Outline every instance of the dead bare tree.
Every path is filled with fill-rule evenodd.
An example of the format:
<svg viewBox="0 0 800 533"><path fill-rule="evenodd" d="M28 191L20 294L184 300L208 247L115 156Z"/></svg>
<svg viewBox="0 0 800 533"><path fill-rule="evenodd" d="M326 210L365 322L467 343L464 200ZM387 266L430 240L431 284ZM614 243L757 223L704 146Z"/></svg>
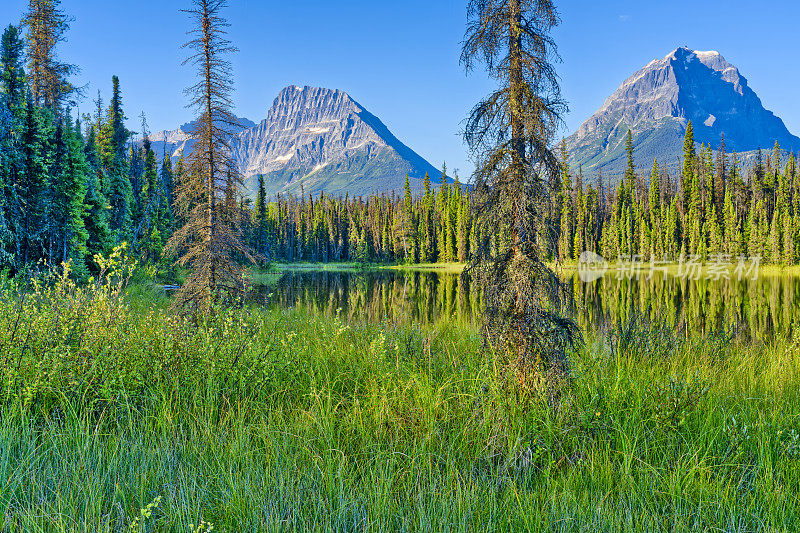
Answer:
<svg viewBox="0 0 800 533"><path fill-rule="evenodd" d="M581 339L575 322L565 317L564 287L543 259L554 233L548 226L547 214L549 177L559 171L560 164L550 149L566 108L553 64L559 58L550 32L560 21L552 0L470 0L468 7L468 26L462 50L461 62L469 72L480 62L484 65L489 76L498 82L499 88L475 106L466 122L464 137L478 164L474 177L475 207L484 235L466 275L474 276L484 289L486 305L485 314L487 340L504 359L514 379L525 388L545 386L551 402L556 401L568 374L567 350Z"/></svg>
<svg viewBox="0 0 800 533"><path fill-rule="evenodd" d="M219 12L228 5L226 0L193 0L193 8L184 11L192 17L193 29L187 34L192 38L183 46L193 52L185 62L196 69L198 82L185 90L190 99L189 106L200 113L191 134L195 137L194 147L188 157L186 172L178 187L176 201L177 215L186 222L169 240L166 250L179 257L178 263L191 269L191 274L175 297L175 305L188 313L207 312L214 303L231 303L239 300L244 289L242 259L254 261L254 255L242 238L240 213L235 202L225 200L232 194L241 194L241 177L231 156L229 144L232 128L236 124L231 97L233 87L231 62L226 58L236 50L226 36L229 25Z"/></svg>

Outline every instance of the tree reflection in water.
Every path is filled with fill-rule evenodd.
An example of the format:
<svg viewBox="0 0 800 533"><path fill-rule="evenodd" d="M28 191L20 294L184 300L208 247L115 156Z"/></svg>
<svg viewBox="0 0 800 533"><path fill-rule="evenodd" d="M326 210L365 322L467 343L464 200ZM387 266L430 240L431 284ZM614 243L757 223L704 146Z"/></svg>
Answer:
<svg viewBox="0 0 800 533"><path fill-rule="evenodd" d="M761 339L791 334L800 306L800 279L786 276L763 277L756 280L693 280L665 274L657 274L651 278L618 279L614 274L589 283L581 282L574 274L564 278L574 296L574 311L582 328L595 331L642 313L646 319L658 320L688 335L735 327L747 338ZM339 315L342 319L392 323L429 325L447 321L464 326L476 326L480 321L481 295L457 274L414 271L410 272L384 270L361 272L301 271L285 273L275 285L256 288L255 301L284 308L300 307L329 317Z"/></svg>

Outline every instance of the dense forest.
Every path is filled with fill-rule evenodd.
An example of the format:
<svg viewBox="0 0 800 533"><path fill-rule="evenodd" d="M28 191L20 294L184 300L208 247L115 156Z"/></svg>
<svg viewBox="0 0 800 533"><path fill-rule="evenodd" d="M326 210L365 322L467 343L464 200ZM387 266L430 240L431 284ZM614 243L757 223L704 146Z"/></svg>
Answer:
<svg viewBox="0 0 800 533"><path fill-rule="evenodd" d="M95 116L74 117L70 107L81 93L66 80L76 67L57 62L53 49L68 28L68 18L50 3L32 3L23 21L28 35L12 24L3 31L0 70L0 267L16 271L35 265L55 265L70 262L77 275L84 275L97 268L91 258L122 243L129 243L142 258L156 262L161 256L164 238L174 227L171 205L174 176L169 159L158 165L145 133L143 143L132 142L133 134L126 128L119 79L113 77L111 102L105 108L98 94Z"/></svg>
<svg viewBox="0 0 800 533"><path fill-rule="evenodd" d="M620 184L605 184L601 173L588 186L581 170L573 173L566 162L570 158L562 146L562 172L550 186L552 191L549 209L551 236L543 244L551 259L576 260L585 249L614 260L620 257L676 261L693 256L705 261L715 257L761 256L762 261L778 264L796 264L800 247L800 179L793 154L784 162L777 144L771 155L758 154L755 164L745 171L735 155L725 153L723 138L718 149L702 145L696 148L690 123L687 129L682 173L675 178L655 160L649 175L637 172L630 135L627 142L628 170ZM440 262L467 261L480 237L480 227L472 213L469 187L446 184L433 191L427 178L424 194L413 197L407 187L403 196L385 195L351 199L325 196L280 199L267 203L262 192L252 212L254 243L280 260Z"/></svg>
<svg viewBox="0 0 800 533"><path fill-rule="evenodd" d="M92 258L126 242L138 259L169 271L174 260L164 255L164 244L184 222L174 208L177 188L186 174L184 158L156 160L142 113L140 133L129 130L119 78L112 78L110 102L105 106L99 92L91 114L72 116L79 92L68 81L76 67L58 62L52 50L70 26L62 12L30 9L20 26L9 25L3 33L0 69L0 267L15 272L34 265L70 263L79 276L97 270ZM650 173L637 171L630 132L627 139L628 170L620 183L605 183L601 173L587 179L581 170L568 167L569 155L562 143L560 176L550 180L549 234L542 244L546 258L574 261L586 249L610 259L637 257L678 261L681 257L758 256L766 263L797 264L800 250L800 182L793 154L785 161L778 145L745 169L734 154L726 154L723 138L718 147L694 144L691 122L687 127L681 173L672 177L662 162L654 161ZM301 261L328 262L341 261L427 263L468 261L482 238L470 186L443 180L434 187L427 176L423 194L412 195L410 189L366 197L335 197L325 194L267 197L261 176L254 200L231 192L225 202L237 212L247 241L261 258L286 262Z"/></svg>

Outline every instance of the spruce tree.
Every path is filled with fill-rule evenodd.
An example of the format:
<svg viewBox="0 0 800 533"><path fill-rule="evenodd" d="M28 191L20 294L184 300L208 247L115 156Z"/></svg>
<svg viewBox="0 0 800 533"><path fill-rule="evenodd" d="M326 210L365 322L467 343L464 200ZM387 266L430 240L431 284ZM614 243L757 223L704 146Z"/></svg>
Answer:
<svg viewBox="0 0 800 533"><path fill-rule="evenodd" d="M53 173L49 188L48 223L48 254L51 264L59 264L71 261L76 273L83 275L85 263L87 235L84 224L84 203L86 192L86 182L89 171L85 156L79 124L73 126L68 109L63 119L58 120L56 127L54 164L51 168Z"/></svg>
<svg viewBox="0 0 800 533"><path fill-rule="evenodd" d="M143 226L143 218L145 214L145 206L143 203L144 177L144 158L143 149L139 148L138 143L134 141L129 144L127 157L128 167L126 173L131 184L132 201L130 203L132 226L132 236L134 243L139 239L141 230Z"/></svg>
<svg viewBox="0 0 800 533"><path fill-rule="evenodd" d="M663 251L658 243L661 232L661 219L660 176L657 159L654 159L653 166L651 172L648 195L648 206L649 210L648 217L648 224L651 231L650 250L642 250L642 255L648 255L652 257L663 255Z"/></svg>
<svg viewBox="0 0 800 533"><path fill-rule="evenodd" d="M443 183L437 196L436 203L436 219L438 224L437 239L437 258L439 262L445 262L449 261L447 253L448 231L447 225L450 190L449 186L445 183Z"/></svg>
<svg viewBox="0 0 800 533"><path fill-rule="evenodd" d="M104 191L111 207L109 221L114 237L114 241L118 243L131 240L133 236L131 205L133 201L133 193L131 184L128 174L128 165L125 148L131 134L124 125L125 115L122 106L122 99L119 80L118 76L112 76L112 98L107 111L106 118L100 129L98 136L98 144L100 151L100 158L104 173L107 178L107 190Z"/></svg>
<svg viewBox="0 0 800 533"><path fill-rule="evenodd" d="M757 257L764 258L764 246L765 242L764 235L762 231L762 215L764 200L757 201L755 195L752 200L751 207L748 217L747 230L748 245L747 250L748 254L752 257Z"/></svg>
<svg viewBox="0 0 800 533"><path fill-rule="evenodd" d="M108 201L103 192L102 170L96 143L94 124L88 128L88 134L86 138L84 151L87 168L86 182L85 189L86 189L84 219L84 226L87 232L87 267L93 270L97 267L91 260L95 254L106 254L110 249L113 243L113 238L108 219L109 207Z"/></svg>
<svg viewBox="0 0 800 533"><path fill-rule="evenodd" d="M726 150L724 134L722 134L716 156L714 191L715 192L714 201L717 213L721 215L723 212L723 206L725 191L727 187L728 175L728 158Z"/></svg>
<svg viewBox="0 0 800 533"><path fill-rule="evenodd" d="M421 262L431 262L435 261L436 257L435 243L436 239L433 224L434 220L433 205L434 200L431 186L430 177L426 171L423 183L424 193L422 200L422 230L421 237L422 241L421 246L422 257Z"/></svg>
<svg viewBox="0 0 800 533"><path fill-rule="evenodd" d="M766 175L764 166L762 150L758 149L756 156L756 163L752 170L750 181L752 195L759 202L763 197L766 189L770 189L765 179Z"/></svg>
<svg viewBox="0 0 800 533"><path fill-rule="evenodd" d="M552 192L551 199L548 203L548 209L545 223L545 227L553 228L556 234L552 237L555 241L552 250L545 250L547 259L559 259L562 246L562 216L564 205L565 183L565 170L568 177L569 169L562 166L568 162L568 154L566 144L566 140L562 138L560 156L561 167L560 172L555 172L549 180L549 190Z"/></svg>
<svg viewBox="0 0 800 533"><path fill-rule="evenodd" d="M445 252L447 257L446 261L452 262L457 260L457 245L456 241L457 225L457 212L459 200L461 192L461 186L456 173L454 183L450 190L450 194L447 202L445 206L445 216L446 250Z"/></svg>
<svg viewBox="0 0 800 533"><path fill-rule="evenodd" d="M165 241L171 233L175 224L172 206L174 200L175 178L171 157L165 152L159 175L160 176L161 198L161 203L164 214L162 232L166 234Z"/></svg>
<svg viewBox="0 0 800 533"><path fill-rule="evenodd" d="M766 248L766 261L772 263L781 263L783 259L783 249L782 251L783 238L782 234L783 228L783 213L782 209L776 209L770 222L768 240L768 245Z"/></svg>
<svg viewBox="0 0 800 533"><path fill-rule="evenodd" d="M639 240L638 249L643 259L650 259L652 255L650 252L652 248L653 237L651 229L646 220L641 220L639 226Z"/></svg>
<svg viewBox="0 0 800 533"><path fill-rule="evenodd" d="M487 233L474 255L473 266L468 272L476 275L484 290L486 329L491 344L505 359L517 382L530 387L533 375L544 376L551 403L556 402L568 369L566 352L577 338L576 324L562 316L562 287L556 276L543 262L552 230L548 227L548 185L561 166L550 148L566 106L561 99L557 76L551 62L557 51L549 33L560 21L552 0L470 0L468 7L469 23L462 51L462 62L469 71L477 62L483 63L490 77L498 81L501 87L474 108L466 123L465 140L479 161L474 180L478 216ZM509 245L496 250L490 241L508 231Z"/></svg>
<svg viewBox="0 0 800 533"><path fill-rule="evenodd" d="M408 174L406 174L404 186L404 193L402 205L402 212L399 221L398 227L400 239L402 243L404 254L404 261L410 264L413 260L415 246L414 239L414 230L415 226L413 214L413 209L409 178Z"/></svg>
<svg viewBox="0 0 800 533"><path fill-rule="evenodd" d="M724 220L724 242L723 251L732 256L738 256L741 252L739 245L739 237L738 232L739 228L739 224L735 207L733 201L732 187L728 186L725 192L723 208L724 212L723 216Z"/></svg>
<svg viewBox="0 0 800 533"><path fill-rule="evenodd" d="M237 187L241 186L241 179L230 154L229 139L236 120L232 113L232 93L231 62L225 57L236 50L226 38L227 23L220 13L227 4L226 0L193 0L193 8L187 11L194 25L186 46L193 53L185 62L195 67L198 82L187 90L191 98L190 105L200 113L192 133L195 139L186 174L181 180L176 203L186 223L172 235L167 247L171 254L180 255L179 263L192 271L177 295L174 304L189 313L208 312L213 304L237 301L241 297L244 287L241 267L237 259L243 257L251 261L256 259L245 243L240 229L241 221L238 211L232 213L224 194L231 189L225 182L226 176L231 176Z"/></svg>
<svg viewBox="0 0 800 533"><path fill-rule="evenodd" d="M153 261L159 259L150 252L156 249L160 249L160 246L153 247L148 241L154 229L158 230L162 226L161 193L158 184L158 175L155 154L149 141L146 137L143 149L144 155L144 168L138 202L141 212L134 231L134 242L141 241L141 248L148 260ZM160 240L160 230L156 232Z"/></svg>
<svg viewBox="0 0 800 533"><path fill-rule="evenodd" d="M9 25L3 33L0 45L0 267L21 266L19 259L22 238L21 221L24 217L22 201L19 196L20 183L24 169L23 149L21 145L26 111L25 92L26 79L23 64L23 55L24 45L17 27Z"/></svg>
<svg viewBox="0 0 800 533"><path fill-rule="evenodd" d="M702 231L704 220L702 209L703 205L703 189L701 175L693 169L691 172L689 183L687 190L690 196L687 214L687 223L689 231L687 246L687 253L691 255L699 253L701 245L705 246L704 240L704 235Z"/></svg>
<svg viewBox="0 0 800 533"><path fill-rule="evenodd" d="M683 170L680 177L680 189L682 193L681 201L684 212L688 212L692 197L692 190L691 185L694 181L696 161L696 153L692 122L690 120L687 125L684 139L683 158Z"/></svg>
<svg viewBox="0 0 800 533"><path fill-rule="evenodd" d="M560 234L559 259L563 261L571 259L573 254L574 236L574 221L572 199L568 191L571 182L571 178L565 181L562 176L562 186L564 190L561 195L562 199L562 209L560 217L561 223Z"/></svg>
<svg viewBox="0 0 800 533"><path fill-rule="evenodd" d="M800 175L798 175L795 154L791 152L789 159L786 172L788 176L790 176L791 203L792 207L792 215L796 216L800 215Z"/></svg>
<svg viewBox="0 0 800 533"><path fill-rule="evenodd" d="M55 47L65 39L65 35L69 28L70 18L59 9L60 0L29 0L29 5L22 22L27 28L27 53L29 61L29 71L30 85L34 101L38 106L46 108L56 114L75 89L69 81L69 76L78 72L78 67L58 61Z"/></svg>
<svg viewBox="0 0 800 533"><path fill-rule="evenodd" d="M622 213L620 220L624 222L620 229L622 233L621 236L623 244L622 249L622 253L632 259L636 252L636 225L638 217L635 216L634 204L636 201L636 192L635 185L636 177L634 157L633 152L634 148L632 134L629 129L626 136L626 159L627 161L624 185L620 185L620 206Z"/></svg>
<svg viewBox="0 0 800 533"><path fill-rule="evenodd" d="M667 255L674 260L680 259L680 251L683 245L683 240L680 236L680 222L678 216L678 198L674 197L670 203L669 208L666 213L666 221L664 225L665 236L665 246Z"/></svg>
<svg viewBox="0 0 800 533"><path fill-rule="evenodd" d="M706 220L706 230L705 237L708 244L707 252L710 257L715 256L723 252L722 232L718 222L718 218L716 212L716 206L712 203L710 207L709 215Z"/></svg>
<svg viewBox="0 0 800 533"><path fill-rule="evenodd" d="M599 220L597 209L597 192L594 188L590 186L587 192L584 203L585 207L586 226L585 235L585 250L598 253L598 245L597 240Z"/></svg>
<svg viewBox="0 0 800 533"><path fill-rule="evenodd" d="M788 213L784 213L783 220L783 241L782 246L783 256L782 260L784 265L789 266L794 265L797 260L797 254L796 231L795 223L792 216Z"/></svg>
<svg viewBox="0 0 800 533"><path fill-rule="evenodd" d="M702 202L702 215L704 219L708 216L712 205L716 205L715 196L716 198L715 185L715 173L713 160L713 156L710 144L705 146L702 155L703 189Z"/></svg>
<svg viewBox="0 0 800 533"><path fill-rule="evenodd" d="M268 216L264 176L259 173L258 180L258 188L255 210L255 225L257 237L254 247L255 251L262 256L268 257L267 246L267 238Z"/></svg>
<svg viewBox="0 0 800 533"><path fill-rule="evenodd" d="M0 44L0 92L3 96L5 106L14 118L20 119L24 115L26 92L26 77L24 67L24 43L18 27L10 25L4 30Z"/></svg>
<svg viewBox="0 0 800 533"><path fill-rule="evenodd" d="M625 189L627 193L632 195L634 190L634 183L636 178L634 156L634 147L632 133L628 128L625 141L626 160L625 183Z"/></svg>
<svg viewBox="0 0 800 533"><path fill-rule="evenodd" d="M457 219L458 217L457 230L457 260L462 263L467 261L469 257L469 201L463 198L459 200Z"/></svg>
<svg viewBox="0 0 800 533"><path fill-rule="evenodd" d="M572 247L573 251L571 259L578 260L582 252L587 249L586 242L586 232L587 228L585 208L584 202L583 187L582 166L581 166L576 177L575 184L573 191L574 206L575 212L575 221L574 242Z"/></svg>
<svg viewBox="0 0 800 533"><path fill-rule="evenodd" d="M558 182L562 188L558 191L560 210L558 218L560 221L560 235L558 249L558 256L559 260L564 261L571 259L573 254L574 238L574 224L572 194L572 180L568 163L568 156L565 142L562 138L561 148L560 169L560 178Z"/></svg>
<svg viewBox="0 0 800 533"><path fill-rule="evenodd" d="M21 146L23 162L23 168L18 185L18 191L22 214L19 238L20 248L18 265L36 261L44 257L45 227L47 216L48 169L50 157L49 142L52 132L52 118L49 112L35 106L32 96L28 91L27 96Z"/></svg>

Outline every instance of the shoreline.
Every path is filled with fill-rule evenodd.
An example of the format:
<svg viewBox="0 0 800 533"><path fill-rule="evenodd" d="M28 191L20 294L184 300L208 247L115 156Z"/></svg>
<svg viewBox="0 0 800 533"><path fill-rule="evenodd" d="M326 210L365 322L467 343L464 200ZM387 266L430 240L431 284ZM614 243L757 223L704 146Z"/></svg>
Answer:
<svg viewBox="0 0 800 533"><path fill-rule="evenodd" d="M412 272L431 272L447 274L458 274L466 267L467 263L441 263L395 264L344 262L327 263L313 262L284 263L276 262L266 269L254 268L250 270L252 276L260 277L271 276L279 276L286 272L376 272L386 270ZM738 279L737 267L739 263L733 262L716 265L708 262L700 264L691 270L693 276L716 280ZM651 271L651 263L645 262L629 265L616 262L605 263L603 277L616 276L618 272L636 276L648 275ZM800 265L785 266L769 264L762 264L757 267L757 278L786 276L791 277L800 277ZM656 264L653 268L654 272L675 277L682 276L690 268L675 261L674 263ZM559 274L576 274L579 269L578 261L570 261L561 263L548 262L545 264ZM745 263L743 279L751 279L752 272L750 263Z"/></svg>

